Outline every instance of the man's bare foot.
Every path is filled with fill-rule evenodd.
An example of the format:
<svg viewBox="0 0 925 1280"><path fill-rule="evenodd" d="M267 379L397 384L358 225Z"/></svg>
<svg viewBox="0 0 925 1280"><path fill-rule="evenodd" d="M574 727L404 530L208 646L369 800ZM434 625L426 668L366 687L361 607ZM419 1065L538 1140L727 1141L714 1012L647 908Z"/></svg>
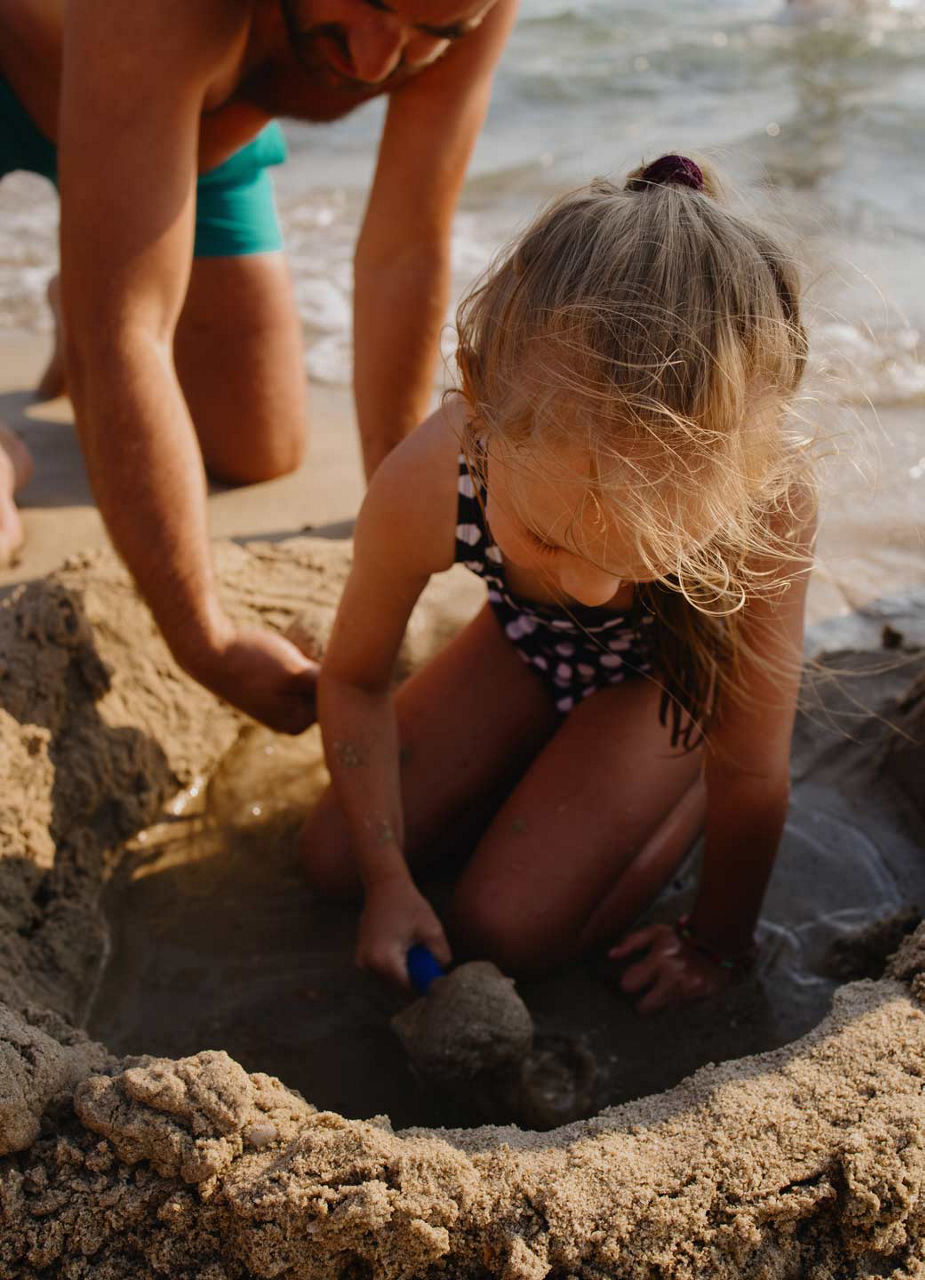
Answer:
<svg viewBox="0 0 925 1280"><path fill-rule="evenodd" d="M12 564L25 539L20 518L14 499L15 494L30 481L34 467L30 453L19 437L8 428L0 424L0 568Z"/></svg>
<svg viewBox="0 0 925 1280"><path fill-rule="evenodd" d="M48 400L66 394L67 390L66 370L64 352L64 338L60 304L60 293L59 278L56 274L48 283L46 294L54 323L54 348L46 368L36 388L36 397L40 400Z"/></svg>

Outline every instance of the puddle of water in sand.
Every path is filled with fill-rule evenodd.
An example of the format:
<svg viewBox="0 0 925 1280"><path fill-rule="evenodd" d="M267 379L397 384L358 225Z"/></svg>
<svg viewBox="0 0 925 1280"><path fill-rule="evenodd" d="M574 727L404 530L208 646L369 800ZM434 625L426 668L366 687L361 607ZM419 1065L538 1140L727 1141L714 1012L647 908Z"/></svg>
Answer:
<svg viewBox="0 0 925 1280"><path fill-rule="evenodd" d="M208 787L180 797L165 821L136 842L107 890L105 905L112 936L111 957L90 1016L90 1031L117 1052L182 1056L207 1048L223 1048L247 1068L279 1076L317 1106L358 1117L387 1112L396 1125L469 1125L484 1120L484 1099L447 1100L414 1078L388 1023L402 999L353 968L356 909L317 901L302 879L293 841L301 816L326 780L316 731L295 743L253 729L233 749ZM587 1111L671 1086L702 1064L780 1046L811 1028L825 1014L837 982L824 972L827 946L847 931L897 909L910 892L896 880L897 835L871 811L866 827L836 788L809 784L798 787L761 927L762 955L757 972L715 1001L641 1020L615 986L614 974L593 963L520 987L545 1043L579 1044L597 1066L594 1096L583 1099ZM659 905L668 919L687 905L697 872L692 859ZM569 1082L557 1082L561 1054L551 1063L548 1081L535 1082L535 1095L568 1093ZM925 870L919 867L919 901L925 901Z"/></svg>

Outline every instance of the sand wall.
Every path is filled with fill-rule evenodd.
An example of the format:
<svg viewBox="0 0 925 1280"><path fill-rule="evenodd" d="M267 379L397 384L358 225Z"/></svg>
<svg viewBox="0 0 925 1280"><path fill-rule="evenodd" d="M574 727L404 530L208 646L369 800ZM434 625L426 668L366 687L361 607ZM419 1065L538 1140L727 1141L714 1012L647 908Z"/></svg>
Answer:
<svg viewBox="0 0 925 1280"><path fill-rule="evenodd" d="M242 722L177 672L120 567L107 555L79 559L0 606L0 992L0 1276L116 1279L158 1275L218 1280L245 1277L505 1277L816 1277L925 1276L925 926L903 946L886 979L842 987L830 1017L808 1037L773 1053L705 1069L676 1089L545 1135L496 1128L393 1133L387 1121L364 1123L317 1111L273 1078L247 1073L220 1050L181 1060L116 1059L77 1030L103 958L105 935L99 912L100 888L124 841L153 820L171 793L212 768L235 741ZM284 628L300 613L308 645L322 646L348 559L344 546L301 538L276 547L219 547L220 570L234 612ZM423 604L411 627L407 661L418 661L473 603L449 578ZM898 753L900 777L913 778L922 758ZM921 699L911 695L902 714L919 726Z"/></svg>

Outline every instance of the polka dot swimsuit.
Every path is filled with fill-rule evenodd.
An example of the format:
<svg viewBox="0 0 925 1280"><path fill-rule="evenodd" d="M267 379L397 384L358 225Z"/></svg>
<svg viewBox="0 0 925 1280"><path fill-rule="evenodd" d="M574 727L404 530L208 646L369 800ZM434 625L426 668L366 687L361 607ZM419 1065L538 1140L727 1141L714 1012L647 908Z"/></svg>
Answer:
<svg viewBox="0 0 925 1280"><path fill-rule="evenodd" d="M599 689L652 671L650 632L653 615L637 608L618 614L578 605L568 608L542 605L514 595L507 586L502 554L493 541L485 514L487 494L483 487L478 494L464 457L460 455L455 560L486 580L490 607L522 660L544 680L560 713L566 715L577 703Z"/></svg>

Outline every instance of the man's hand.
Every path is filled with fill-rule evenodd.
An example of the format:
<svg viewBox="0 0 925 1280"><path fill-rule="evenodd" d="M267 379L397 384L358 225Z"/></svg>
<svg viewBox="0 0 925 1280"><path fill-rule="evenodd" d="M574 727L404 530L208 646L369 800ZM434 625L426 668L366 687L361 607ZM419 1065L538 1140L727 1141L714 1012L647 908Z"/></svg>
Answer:
<svg viewBox="0 0 925 1280"><path fill-rule="evenodd" d="M627 969L620 982L621 989L632 996L643 993L637 1003L638 1012L645 1014L655 1012L668 1006L707 998L728 986L732 979L732 973L685 943L671 925L657 924L628 935L623 941L608 952L609 958L620 960L642 950L647 953Z"/></svg>
<svg viewBox="0 0 925 1280"><path fill-rule="evenodd" d="M182 662L187 671L201 684L231 704L277 732L300 734L316 719L315 699L318 665L305 656L291 641L273 632L251 628L230 629L226 637L207 652Z"/></svg>
<svg viewBox="0 0 925 1280"><path fill-rule="evenodd" d="M422 943L430 950L443 967L449 966L452 956L442 925L430 905L408 877L400 877L375 884L368 889L359 928L356 961L360 967L377 973L406 990L410 990L410 981L407 969L407 952L413 944Z"/></svg>

